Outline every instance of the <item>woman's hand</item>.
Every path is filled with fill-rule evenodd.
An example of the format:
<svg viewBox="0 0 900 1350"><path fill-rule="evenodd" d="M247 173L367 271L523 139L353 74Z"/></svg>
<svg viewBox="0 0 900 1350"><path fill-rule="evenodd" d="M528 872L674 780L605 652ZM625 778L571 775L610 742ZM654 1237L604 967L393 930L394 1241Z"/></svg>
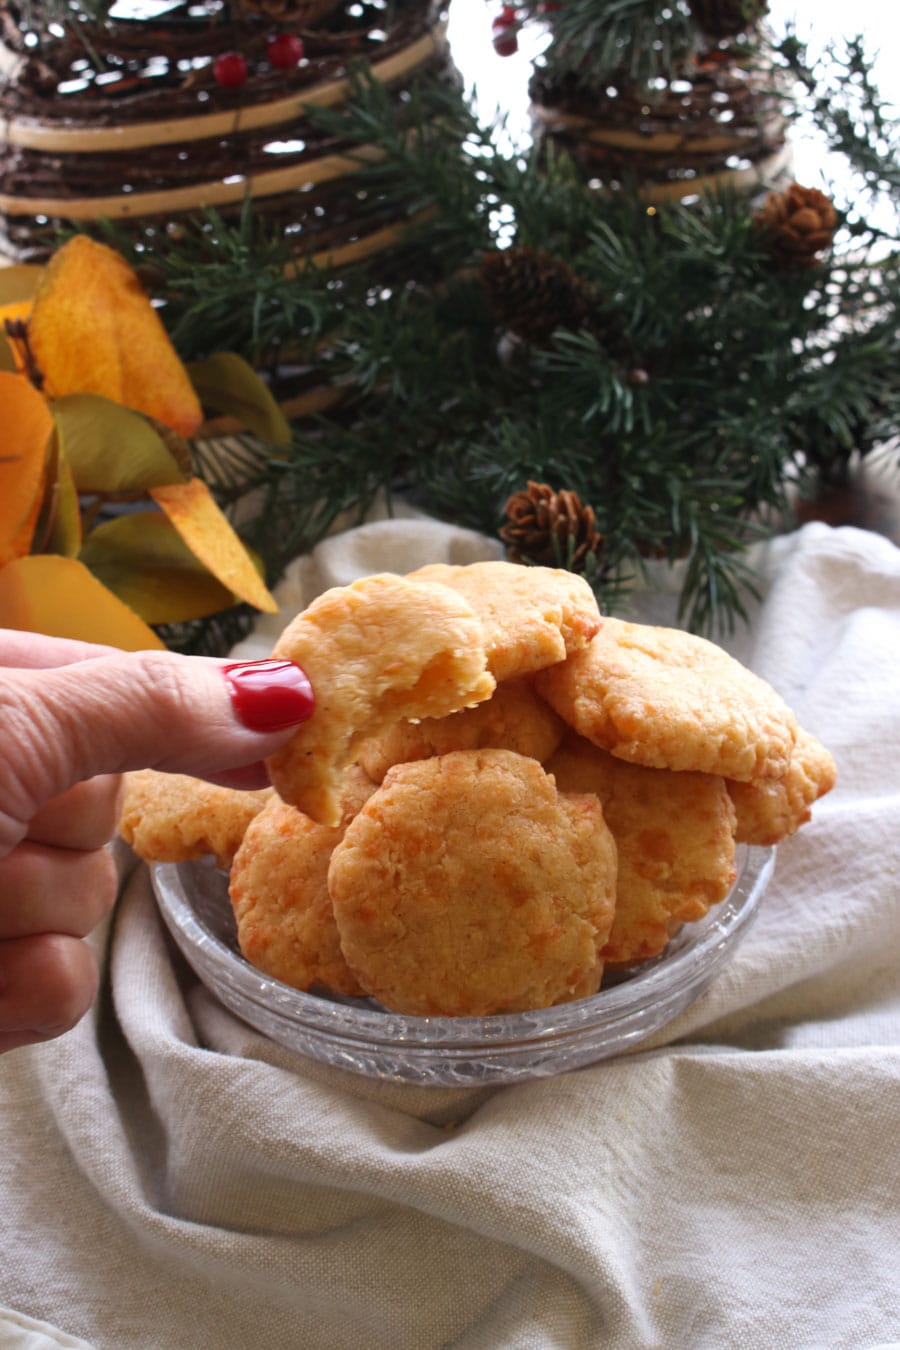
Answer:
<svg viewBox="0 0 900 1350"><path fill-rule="evenodd" d="M295 665L280 660L238 664L165 652L125 653L112 649L0 629L0 1052L51 1038L71 1029L89 1008L97 989L97 966L83 939L113 906L117 877L107 845L116 830L122 772L143 767L188 774L247 789L268 784L263 763L313 711L313 695L304 673Z"/></svg>

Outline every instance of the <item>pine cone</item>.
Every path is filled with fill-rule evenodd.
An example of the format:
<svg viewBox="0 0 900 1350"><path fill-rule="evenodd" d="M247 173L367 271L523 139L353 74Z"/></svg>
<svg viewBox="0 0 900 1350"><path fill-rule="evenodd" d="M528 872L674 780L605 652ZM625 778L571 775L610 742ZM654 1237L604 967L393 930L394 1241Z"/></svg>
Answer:
<svg viewBox="0 0 900 1350"><path fill-rule="evenodd" d="M837 212L831 200L819 190L805 188L793 182L783 193L770 193L762 207L754 216L754 226L766 236L772 261L779 270L791 271L813 268L820 260L818 255L831 246L838 220Z"/></svg>
<svg viewBox="0 0 900 1350"><path fill-rule="evenodd" d="M570 490L555 491L547 485L529 481L526 490L520 491L509 498L504 509L507 523L500 528L499 535L507 546L511 560L546 566L563 567L573 572L584 573L602 550L604 538L595 528L595 515L592 507L583 505L575 492Z"/></svg>
<svg viewBox="0 0 900 1350"><path fill-rule="evenodd" d="M517 246L487 253L482 260L481 276L491 305L500 323L511 332L532 346L547 347L555 329L563 328L576 331L586 325L594 305L593 293L585 281L565 262L525 246Z"/></svg>
<svg viewBox="0 0 900 1350"><path fill-rule="evenodd" d="M704 33L717 39L736 36L760 20L769 10L768 0L688 0L692 16Z"/></svg>

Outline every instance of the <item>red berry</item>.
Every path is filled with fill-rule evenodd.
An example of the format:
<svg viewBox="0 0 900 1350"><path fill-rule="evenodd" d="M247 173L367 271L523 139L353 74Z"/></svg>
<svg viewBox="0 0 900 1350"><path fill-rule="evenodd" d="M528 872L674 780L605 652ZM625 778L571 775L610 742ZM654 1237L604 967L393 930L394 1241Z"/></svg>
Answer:
<svg viewBox="0 0 900 1350"><path fill-rule="evenodd" d="M222 88L235 89L242 87L248 78L248 66L245 57L237 51L229 51L218 56L213 63L213 74L216 81Z"/></svg>
<svg viewBox="0 0 900 1350"><path fill-rule="evenodd" d="M505 57L515 54L518 50L518 38L515 28L495 29L492 40L494 48L498 55Z"/></svg>
<svg viewBox="0 0 900 1350"><path fill-rule="evenodd" d="M505 56L513 55L518 49L518 40L517 35L519 23L515 9L510 6L504 6L500 13L492 22L492 39L494 48L498 55Z"/></svg>
<svg viewBox="0 0 900 1350"><path fill-rule="evenodd" d="M505 34L510 31L517 31L519 25L517 17L514 10L509 7L505 7L492 22L492 32L494 37Z"/></svg>
<svg viewBox="0 0 900 1350"><path fill-rule="evenodd" d="M302 39L297 35L287 32L281 32L269 38L267 42L267 53L270 64L274 67L287 70L293 68L298 65L305 55L305 49Z"/></svg>

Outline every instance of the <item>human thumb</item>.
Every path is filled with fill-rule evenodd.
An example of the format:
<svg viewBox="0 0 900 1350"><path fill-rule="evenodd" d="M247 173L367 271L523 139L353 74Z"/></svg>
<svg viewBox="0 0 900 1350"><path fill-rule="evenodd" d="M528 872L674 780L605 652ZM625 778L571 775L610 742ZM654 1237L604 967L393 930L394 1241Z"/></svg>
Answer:
<svg viewBox="0 0 900 1350"><path fill-rule="evenodd" d="M203 777L259 762L286 743L295 727L313 714L314 696L303 670L284 659L240 663L154 651L112 654L49 669L0 669L0 720L5 750L0 765L0 816L25 824L45 802L86 778L146 767Z"/></svg>

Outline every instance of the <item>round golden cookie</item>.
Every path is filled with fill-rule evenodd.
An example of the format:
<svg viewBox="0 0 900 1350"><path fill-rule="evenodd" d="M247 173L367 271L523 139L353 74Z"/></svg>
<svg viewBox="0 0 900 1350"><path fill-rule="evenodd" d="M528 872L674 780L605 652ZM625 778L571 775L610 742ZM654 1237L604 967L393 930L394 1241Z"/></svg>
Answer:
<svg viewBox="0 0 900 1350"><path fill-rule="evenodd" d="M249 824L273 795L272 789L245 791L231 789L188 776L148 770L132 771L125 775L125 788L119 826L121 836L145 862L181 862L212 854L221 868L229 867Z"/></svg>
<svg viewBox="0 0 900 1350"><path fill-rule="evenodd" d="M332 856L328 882L344 955L364 988L387 1008L415 1015L477 1016L544 1007L596 992L603 972L598 950L606 941L614 911L616 851L596 797L561 795L536 761L499 748L459 752L393 767L348 828Z"/></svg>
<svg viewBox="0 0 900 1350"><path fill-rule="evenodd" d="M252 822L235 857L229 880L229 892L242 954L254 967L290 986L303 990L319 987L344 995L359 995L363 992L343 957L327 884L330 857L350 821L376 786L354 765L346 776L342 804L343 819L337 827L321 826L275 796Z"/></svg>
<svg viewBox="0 0 900 1350"><path fill-rule="evenodd" d="M633 964L661 953L679 924L699 919L727 895L734 881L733 809L724 780L720 776L637 767L617 759L584 740L571 735L547 765L561 791L595 793L602 804L605 819L616 843L619 863L614 923L602 954L607 962Z"/></svg>
<svg viewBox="0 0 900 1350"><path fill-rule="evenodd" d="M454 589L466 598L483 622L489 670L498 682L545 668L565 659L568 653L584 648L600 627L602 621L596 599L584 578L566 570L487 560L469 565L431 564L409 574L410 578L440 583Z"/></svg>
<svg viewBox="0 0 900 1350"><path fill-rule="evenodd" d="M789 768L781 778L750 783L727 782L736 812L736 841L752 845L771 846L793 833L811 818L811 806L834 787L837 775L835 763L830 753L812 734L800 728Z"/></svg>
<svg viewBox="0 0 900 1350"><path fill-rule="evenodd" d="M489 700L444 718L429 718L416 723L405 722L395 725L380 736L365 741L359 746L358 759L371 779L379 783L391 765L423 759L457 750L493 747L511 750L543 762L557 749L564 730L564 723L535 692L525 677L500 683Z"/></svg>
<svg viewBox="0 0 900 1350"><path fill-rule="evenodd" d="M319 823L332 826L340 821L341 770L354 758L358 741L406 718L444 716L489 697L496 683L488 673L481 623L460 593L442 585L409 581L391 574L376 574L325 592L289 624L275 645L273 656L297 662L310 679L315 699L314 712L283 749L267 760L268 773L279 795Z"/></svg>
<svg viewBox="0 0 900 1350"><path fill-rule="evenodd" d="M618 758L649 767L710 773L741 781L782 777L789 766L797 729L795 718L772 687L712 642L680 630L644 625L608 618L587 649L535 677L535 688L577 733Z"/></svg>

